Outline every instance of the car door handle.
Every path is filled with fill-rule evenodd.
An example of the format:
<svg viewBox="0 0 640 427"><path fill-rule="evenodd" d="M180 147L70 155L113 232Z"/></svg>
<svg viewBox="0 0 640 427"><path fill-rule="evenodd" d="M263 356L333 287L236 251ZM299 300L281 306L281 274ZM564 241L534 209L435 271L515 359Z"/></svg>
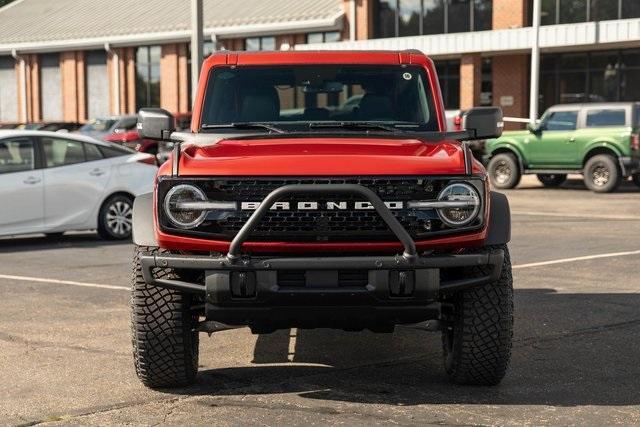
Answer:
<svg viewBox="0 0 640 427"><path fill-rule="evenodd" d="M574 142L576 141L576 137L570 137L568 140L568 142Z"/></svg>
<svg viewBox="0 0 640 427"><path fill-rule="evenodd" d="M41 180L42 179L31 176L29 177L23 181L26 184L33 185L41 182Z"/></svg>
<svg viewBox="0 0 640 427"><path fill-rule="evenodd" d="M103 170L99 169L95 169L89 172L89 174L93 176L100 176L106 173Z"/></svg>

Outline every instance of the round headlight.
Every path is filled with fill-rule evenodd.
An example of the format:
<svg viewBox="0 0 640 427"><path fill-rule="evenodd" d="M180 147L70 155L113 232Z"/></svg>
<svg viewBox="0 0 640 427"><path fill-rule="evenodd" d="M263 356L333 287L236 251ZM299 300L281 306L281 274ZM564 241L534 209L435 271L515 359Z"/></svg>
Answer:
<svg viewBox="0 0 640 427"><path fill-rule="evenodd" d="M475 188L470 185L462 183L455 183L448 186L441 191L438 197L438 202L443 202L441 207L437 210L439 216L444 223L453 227L459 227L467 225L473 221L478 216L480 209L480 198Z"/></svg>
<svg viewBox="0 0 640 427"><path fill-rule="evenodd" d="M200 209L195 209L188 207L188 203L199 202L206 202L207 198L203 191L194 186L183 184L172 188L165 197L164 202L164 206L165 212L171 222L178 227L187 229L196 227L204 221L207 211Z"/></svg>

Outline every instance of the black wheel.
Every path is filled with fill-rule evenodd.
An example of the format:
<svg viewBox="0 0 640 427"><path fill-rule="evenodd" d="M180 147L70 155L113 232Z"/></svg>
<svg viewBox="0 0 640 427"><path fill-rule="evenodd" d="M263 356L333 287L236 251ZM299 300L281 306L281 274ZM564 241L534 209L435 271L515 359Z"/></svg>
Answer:
<svg viewBox="0 0 640 427"><path fill-rule="evenodd" d="M446 323L442 333L445 368L451 380L458 384L479 385L497 385L505 375L510 361L513 331L513 295L511 265L507 245L496 247L505 250L505 257L500 278L495 282L460 292L448 298L446 302L451 304L450 312L445 312ZM478 274L487 274L477 267L466 272L467 276Z"/></svg>
<svg viewBox="0 0 640 427"><path fill-rule="evenodd" d="M491 182L494 187L500 189L508 189L515 188L519 183L521 179L521 174L516 157L514 155L506 153L502 153L493 157L488 164L488 171Z"/></svg>
<svg viewBox="0 0 640 427"><path fill-rule="evenodd" d="M145 253L153 254L162 252L162 249L147 247L136 247L133 264L131 305L132 309L132 340L135 370L139 379L147 386L153 388L165 388L185 386L194 382L198 370L199 338L196 328L199 315L192 309L192 296L181 292L147 285L143 279L138 255ZM159 269L153 273L158 277L172 278L176 275L169 269Z"/></svg>
<svg viewBox="0 0 640 427"><path fill-rule="evenodd" d="M100 210L98 218L98 234L103 238L109 240L120 240L130 238L132 233L132 217L133 199L125 195L114 195L104 202Z"/></svg>
<svg viewBox="0 0 640 427"><path fill-rule="evenodd" d="M584 168L583 174L585 185L592 191L600 193L606 193L615 191L621 183L622 176L615 157L604 154L593 156L588 160Z"/></svg>
<svg viewBox="0 0 640 427"><path fill-rule="evenodd" d="M537 177L540 182L546 187L551 187L549 188L558 187L565 182L567 178L567 174L538 174Z"/></svg>
<svg viewBox="0 0 640 427"><path fill-rule="evenodd" d="M636 186L640 187L640 173L636 174L635 173L632 177L632 180Z"/></svg>

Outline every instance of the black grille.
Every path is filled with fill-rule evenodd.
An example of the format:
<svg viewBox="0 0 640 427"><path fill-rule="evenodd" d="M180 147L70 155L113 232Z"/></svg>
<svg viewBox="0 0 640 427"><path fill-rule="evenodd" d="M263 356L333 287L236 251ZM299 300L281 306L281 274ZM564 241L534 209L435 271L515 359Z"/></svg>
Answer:
<svg viewBox="0 0 640 427"><path fill-rule="evenodd" d="M281 200L290 204L290 210L271 210L252 234L250 240L257 241L392 241L397 240L375 210L353 210L353 203L367 201L357 195L327 193L309 195L301 194ZM273 190L288 184L359 184L371 189L385 202L405 202L412 200L434 200L450 179L386 177L382 178L282 179L266 179L246 178L222 179L216 178L180 179L180 183L190 183L202 189L210 200L245 202L260 202ZM159 208L161 223L165 230L176 234L195 235L228 240L233 238L252 214L254 210L244 210L209 213L204 223L195 230L174 230L163 214L163 210ZM414 239L421 238L448 231L434 211L414 210L405 208L391 211ZM159 182L159 201L176 182L171 179L165 179ZM350 208L344 210L326 209L327 201L347 202ZM297 202L318 202L318 210L297 210ZM475 228L480 225L479 221L471 225Z"/></svg>

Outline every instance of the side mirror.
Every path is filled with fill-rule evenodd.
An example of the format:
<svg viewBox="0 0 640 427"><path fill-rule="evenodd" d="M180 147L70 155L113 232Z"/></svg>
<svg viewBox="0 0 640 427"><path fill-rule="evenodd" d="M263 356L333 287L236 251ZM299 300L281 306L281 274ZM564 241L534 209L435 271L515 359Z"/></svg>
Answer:
<svg viewBox="0 0 640 427"><path fill-rule="evenodd" d="M139 111L137 127L140 136L145 139L162 140L169 140L171 135L175 130L175 119L173 115L164 109L158 108L144 108Z"/></svg>
<svg viewBox="0 0 640 427"><path fill-rule="evenodd" d="M540 125L536 125L532 123L528 123L527 126L527 130L532 133L535 134L537 134L541 132L542 131L542 127Z"/></svg>
<svg viewBox="0 0 640 427"><path fill-rule="evenodd" d="M478 140L496 138L501 137L504 126L502 109L498 107L476 107L469 110L463 114L462 124L462 128L475 136L472 138Z"/></svg>

